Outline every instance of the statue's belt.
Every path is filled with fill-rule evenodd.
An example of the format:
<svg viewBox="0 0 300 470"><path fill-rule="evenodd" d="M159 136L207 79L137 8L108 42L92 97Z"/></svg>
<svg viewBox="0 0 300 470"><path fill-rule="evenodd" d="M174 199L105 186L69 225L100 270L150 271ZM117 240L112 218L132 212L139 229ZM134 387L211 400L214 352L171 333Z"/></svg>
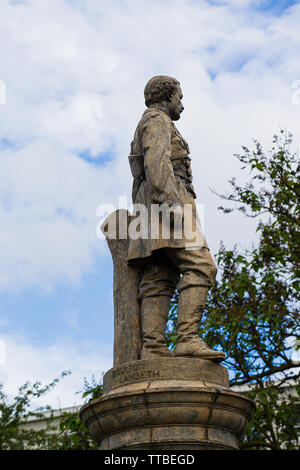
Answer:
<svg viewBox="0 0 300 470"><path fill-rule="evenodd" d="M176 153L172 153L170 159L171 157L171 161L182 161L186 160L190 162L191 160L191 156L190 158L189 154Z"/></svg>
<svg viewBox="0 0 300 470"><path fill-rule="evenodd" d="M172 164L175 177L180 177L183 181L183 183L186 188L192 195L194 199L197 198L192 183L193 179L192 174L190 163L192 158L187 154L172 154L171 159Z"/></svg>
<svg viewBox="0 0 300 470"><path fill-rule="evenodd" d="M134 177L138 176L142 176L144 172L143 156L143 152L138 154L130 154L128 158L129 158L129 161L132 173ZM170 158L172 163L173 168L177 169L179 166L184 165L185 168L190 169L190 163L191 159L189 155L190 154L175 153L173 154L172 154Z"/></svg>
<svg viewBox="0 0 300 470"><path fill-rule="evenodd" d="M170 158L173 167L174 175L182 179L185 186L188 191L192 194L195 199L196 197L192 183L192 174L190 166L191 158L188 154L177 153L173 153ZM145 174L143 166L143 153L139 154L133 154L129 155L129 160L132 173L134 177L139 178L140 184L145 178Z"/></svg>

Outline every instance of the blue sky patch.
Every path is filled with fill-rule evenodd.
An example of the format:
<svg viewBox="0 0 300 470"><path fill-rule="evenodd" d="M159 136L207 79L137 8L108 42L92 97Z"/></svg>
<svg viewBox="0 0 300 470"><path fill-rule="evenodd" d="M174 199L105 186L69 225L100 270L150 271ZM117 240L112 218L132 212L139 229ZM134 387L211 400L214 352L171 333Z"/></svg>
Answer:
<svg viewBox="0 0 300 470"><path fill-rule="evenodd" d="M256 5L251 8L262 11L268 11L273 13L279 15L292 6L298 4L300 0L263 0Z"/></svg>
<svg viewBox="0 0 300 470"><path fill-rule="evenodd" d="M279 15L289 8L294 5L299 4L299 0L261 0L261 1L250 4L250 9L265 12L270 12L274 14ZM226 6L226 5L230 7L230 2L227 0L221 1L223 0L207 0L207 3L213 6Z"/></svg>
<svg viewBox="0 0 300 470"><path fill-rule="evenodd" d="M104 166L108 163L112 161L114 156L114 152L113 151L109 151L93 155L90 149L86 149L79 152L76 152L76 155L85 161L96 166Z"/></svg>
<svg viewBox="0 0 300 470"><path fill-rule="evenodd" d="M12 150L16 148L15 144L9 140L5 138L1 139L0 140L0 149L3 150Z"/></svg>
<svg viewBox="0 0 300 470"><path fill-rule="evenodd" d="M112 283L113 275L111 258L102 256L98 261L94 273L87 274L79 285L60 285L50 292L44 292L37 288L30 288L18 293L0 293L0 317L1 333L8 334L16 331L30 339L31 343L37 345L49 345L55 343L58 338L71 338L75 341L81 341L90 340L107 344L113 344L113 312Z"/></svg>

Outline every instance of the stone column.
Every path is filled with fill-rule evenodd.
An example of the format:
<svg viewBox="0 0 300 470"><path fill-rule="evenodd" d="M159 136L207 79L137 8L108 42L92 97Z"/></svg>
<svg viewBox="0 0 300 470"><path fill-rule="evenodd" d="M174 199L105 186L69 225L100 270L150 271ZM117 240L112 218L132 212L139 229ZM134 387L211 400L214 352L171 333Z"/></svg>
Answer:
<svg viewBox="0 0 300 470"><path fill-rule="evenodd" d="M128 248L128 228L131 218L130 213L123 208L114 212L108 216L102 225L102 230L105 235L112 256L114 277L113 286L114 310L114 351L113 362L114 366L131 361L138 360L140 357L141 346L140 307L137 297L140 277L140 270L136 268L134 269L127 264Z"/></svg>

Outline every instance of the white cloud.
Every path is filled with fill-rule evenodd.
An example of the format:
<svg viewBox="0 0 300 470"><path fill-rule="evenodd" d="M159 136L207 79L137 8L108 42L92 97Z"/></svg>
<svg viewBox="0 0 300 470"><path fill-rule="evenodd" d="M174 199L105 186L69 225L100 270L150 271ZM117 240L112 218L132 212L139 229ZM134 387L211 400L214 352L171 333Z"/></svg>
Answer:
<svg viewBox="0 0 300 470"><path fill-rule="evenodd" d="M0 207L2 226L0 237L1 248L0 257L1 266L0 279L0 287L40 285L47 289L57 281L66 279L75 282L79 280L82 273L93 265L96 249L100 252L103 247L96 238L96 207L105 195L109 178L105 179L106 171L93 170L89 164L50 142L41 139L15 152L7 151L2 154L2 170L5 174L5 178L1 178L0 185L3 203ZM101 178L104 180L101 188Z"/></svg>
<svg viewBox="0 0 300 470"><path fill-rule="evenodd" d="M2 223L0 234L0 290L24 288L34 285L50 288L59 282L78 282L84 273L92 268L97 255L103 253L105 244L96 239L96 207L102 202L115 203L119 194L130 194L131 179L127 158L130 140L143 109L143 87L150 76L164 73L180 78L184 94L185 112L179 126L191 147L195 185L201 203L206 205L206 235L214 253L221 238L229 244L241 239L244 244L253 238L253 224L239 216L224 216L215 209L220 202L208 191L211 186L223 192L231 176L240 174L240 167L231 155L256 137L268 144L280 125L294 131L297 142L300 137L298 122L300 110L292 101L292 83L300 77L297 59L300 41L298 31L300 8L298 4L279 17L246 9L250 1L219 2L223 6L209 5L206 1L174 0L132 0L109 2L95 0L65 1L59 0L17 2L1 1L1 25L0 50L2 61L1 79L6 85L6 105L0 106L1 138L18 146L1 151L0 200L0 215ZM87 148L93 157L113 151L113 161L95 167L76 156Z"/></svg>
<svg viewBox="0 0 300 470"><path fill-rule="evenodd" d="M0 342L1 352L5 351L2 356L2 363L0 357L0 382L5 384L4 391L11 397L16 396L18 387L29 381L33 383L39 381L45 384L49 383L63 372L71 370L71 375L63 378L55 388L48 394L32 403L35 407L48 404L56 408L80 405L84 402L79 391L83 390L84 378L91 382L93 374L98 381L106 371L112 367L110 346L93 342L71 343L65 338L58 339L56 343L46 346L33 345L25 338L12 335L0 336Z"/></svg>

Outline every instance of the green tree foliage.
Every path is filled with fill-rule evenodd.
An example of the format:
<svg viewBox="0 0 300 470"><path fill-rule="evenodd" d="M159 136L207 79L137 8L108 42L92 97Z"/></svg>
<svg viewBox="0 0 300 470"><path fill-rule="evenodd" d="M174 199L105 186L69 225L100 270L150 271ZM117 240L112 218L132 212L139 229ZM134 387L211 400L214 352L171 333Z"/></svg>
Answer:
<svg viewBox="0 0 300 470"><path fill-rule="evenodd" d="M3 392L3 385L0 384L0 450L20 450L24 449L55 450L91 450L97 448L96 444L91 439L85 426L81 423L77 412L66 412L54 410L49 406L42 407L38 409L34 409L34 400L43 397L48 393L56 386L60 379L71 373L69 372L63 372L60 377L56 378L49 384L44 386L39 382L32 384L29 382L19 388L18 393L14 398L8 399L7 395ZM83 399L93 399L102 396L102 384L97 382L93 376L91 383L85 380L82 395ZM31 429L30 424L31 420L38 421L40 418L45 424L41 430Z"/></svg>
<svg viewBox="0 0 300 470"><path fill-rule="evenodd" d="M2 383L0 386L0 450L15 450L22 449L25 443L29 448L46 448L48 437L51 432L51 427L53 412L49 406L42 407L38 409L32 410L32 401L45 395L53 389L61 378L68 374L68 372L63 372L60 377L56 378L49 384L44 386L39 382L32 384L28 382L18 389L18 394L10 400L4 392ZM36 419L43 418L46 414L49 418L48 423L44 430L37 431L30 429L25 425L33 418Z"/></svg>
<svg viewBox="0 0 300 470"><path fill-rule="evenodd" d="M257 409L240 448L255 449L264 448L275 449L299 447L299 436L295 427L296 403L300 401L299 373L300 365L292 360L292 354L299 344L300 329L299 316L299 276L300 242L299 230L300 168L298 156L290 151L292 140L291 135L282 131L274 137L272 151L265 153L257 140L253 151L243 146L243 153L235 156L243 165L243 170L250 170L250 181L240 186L235 179L230 180L232 193L220 196L224 199L239 204L238 209L248 217L260 217L257 227L259 238L257 246L244 250L233 249L227 251L222 243L217 256L219 280L210 291L203 317L200 333L211 347L223 350L226 355L225 366L230 370L231 386L248 386L250 396L256 401ZM169 343L174 346L176 342L177 297L174 297L170 315L171 325L168 335ZM235 208L219 207L227 214ZM294 385L289 392L287 387L290 383Z"/></svg>
<svg viewBox="0 0 300 470"><path fill-rule="evenodd" d="M97 449L97 445L90 437L87 429L80 419L77 413L67 412L63 412L59 425L55 432L52 435L50 441L50 448L54 450L90 450ZM85 378L84 383L84 388L82 393L82 397L85 401L100 398L102 394L103 388L102 383L97 382L94 375L90 384Z"/></svg>

